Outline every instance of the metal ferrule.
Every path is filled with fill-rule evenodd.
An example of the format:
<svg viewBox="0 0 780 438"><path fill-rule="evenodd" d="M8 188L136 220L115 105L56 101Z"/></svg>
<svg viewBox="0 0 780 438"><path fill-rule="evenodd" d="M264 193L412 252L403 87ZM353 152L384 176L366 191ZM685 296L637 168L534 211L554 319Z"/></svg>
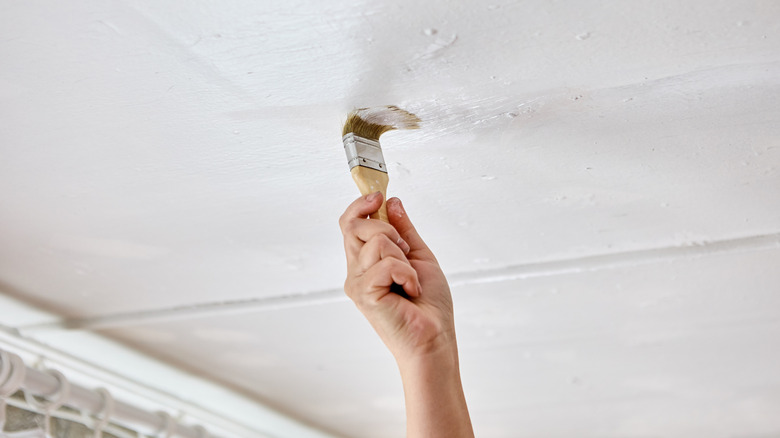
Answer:
<svg viewBox="0 0 780 438"><path fill-rule="evenodd" d="M374 169L382 172L387 173L386 165L383 156L379 142L354 135L354 133L349 133L343 136L343 141L345 150L347 157L350 170L356 166L361 166Z"/></svg>

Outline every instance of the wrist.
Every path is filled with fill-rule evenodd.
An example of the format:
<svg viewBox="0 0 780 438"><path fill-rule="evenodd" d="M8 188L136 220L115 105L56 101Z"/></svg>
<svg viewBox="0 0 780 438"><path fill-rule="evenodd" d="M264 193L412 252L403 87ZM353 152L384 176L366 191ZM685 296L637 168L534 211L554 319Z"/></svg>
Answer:
<svg viewBox="0 0 780 438"><path fill-rule="evenodd" d="M444 365L452 363L457 365L458 359L458 352L454 329L450 329L442 332L433 338L425 342L418 343L411 347L407 344L407 348L399 349L394 355L399 368L417 367L428 364L435 363Z"/></svg>
<svg viewBox="0 0 780 438"><path fill-rule="evenodd" d="M400 354L395 357L397 364L402 375L407 374L416 374L425 373L427 369L436 370L441 373L448 371L453 371L458 374L459 362L457 345L454 338L450 341L443 340L434 344L428 345L423 349L418 349Z"/></svg>

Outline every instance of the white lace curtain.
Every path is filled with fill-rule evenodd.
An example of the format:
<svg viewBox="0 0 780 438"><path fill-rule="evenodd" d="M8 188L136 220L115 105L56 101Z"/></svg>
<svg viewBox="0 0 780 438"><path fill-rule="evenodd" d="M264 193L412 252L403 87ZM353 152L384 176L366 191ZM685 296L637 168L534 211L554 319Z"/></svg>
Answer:
<svg viewBox="0 0 780 438"><path fill-rule="evenodd" d="M0 438L93 438L96 431L83 423L87 422L78 422L56 417L46 417L46 415L11 404L6 403L3 410L5 422ZM102 433L103 438L122 438L125 434ZM16 400L23 397L15 397Z"/></svg>
<svg viewBox="0 0 780 438"><path fill-rule="evenodd" d="M71 384L63 374L56 370L40 371L26 366L19 356L0 349L0 438L144 438L148 436L163 438L214 438L201 426L194 427L180 424L167 413L159 412L150 412L114 399L109 391L102 388L94 391Z"/></svg>

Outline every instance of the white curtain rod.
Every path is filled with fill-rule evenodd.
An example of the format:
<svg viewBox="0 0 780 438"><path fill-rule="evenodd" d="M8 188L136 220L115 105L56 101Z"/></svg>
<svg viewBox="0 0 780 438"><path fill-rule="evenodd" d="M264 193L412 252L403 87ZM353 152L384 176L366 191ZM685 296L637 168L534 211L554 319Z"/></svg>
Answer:
<svg viewBox="0 0 780 438"><path fill-rule="evenodd" d="M53 370L42 371L26 366L20 356L0 349L0 398L5 399L21 389L27 394L45 399L44 403L32 400L33 410L43 410L50 409L54 411L60 406L68 406L82 412L92 414L98 424L102 421L117 424L147 435L169 438L213 438L202 426L190 426L179 424L169 414L162 412L151 412L112 398L107 390L93 390L72 384L59 371Z"/></svg>

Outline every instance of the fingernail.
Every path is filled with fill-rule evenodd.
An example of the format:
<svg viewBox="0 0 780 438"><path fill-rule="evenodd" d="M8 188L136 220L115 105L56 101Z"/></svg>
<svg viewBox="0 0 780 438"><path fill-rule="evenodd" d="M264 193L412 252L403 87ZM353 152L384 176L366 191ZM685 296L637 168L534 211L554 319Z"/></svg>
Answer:
<svg viewBox="0 0 780 438"><path fill-rule="evenodd" d="M369 194L366 198L367 201L370 202L374 201L381 193L379 192L376 192Z"/></svg>
<svg viewBox="0 0 780 438"><path fill-rule="evenodd" d="M401 248L405 255L409 253L411 249L409 245L401 238L399 238L397 242L398 246Z"/></svg>

